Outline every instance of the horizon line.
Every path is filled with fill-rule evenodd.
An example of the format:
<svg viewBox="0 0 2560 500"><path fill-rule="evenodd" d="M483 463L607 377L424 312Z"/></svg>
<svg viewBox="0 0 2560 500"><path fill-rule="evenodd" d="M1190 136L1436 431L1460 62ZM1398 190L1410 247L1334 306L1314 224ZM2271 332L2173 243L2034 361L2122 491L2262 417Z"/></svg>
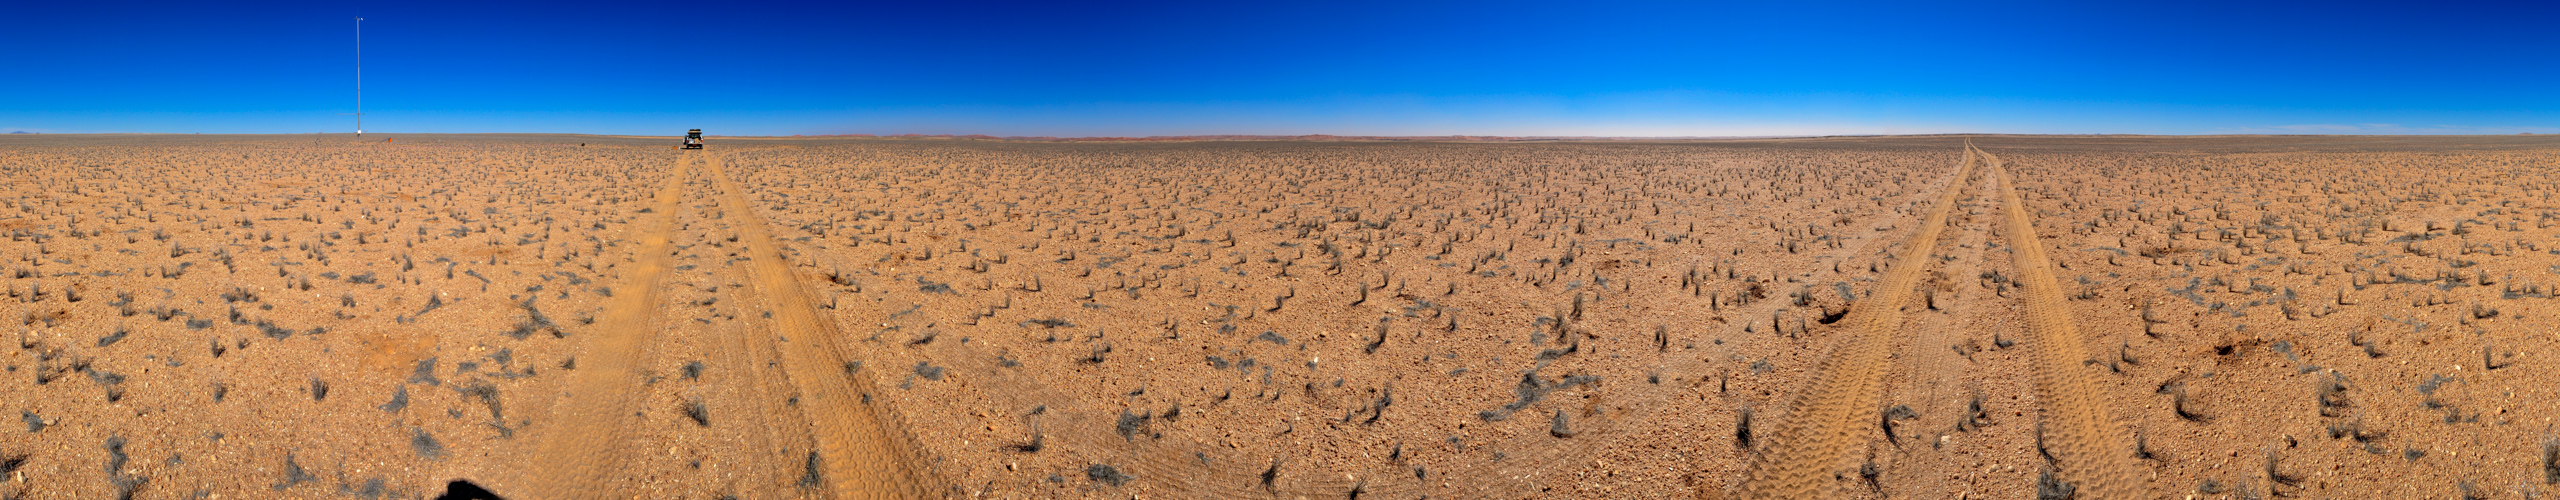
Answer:
<svg viewBox="0 0 2560 500"><path fill-rule="evenodd" d="M1441 135L1233 134L1205 134L1126 136L998 136L981 134L819 134L765 135L704 135L713 138L752 139L942 139L1068 142L1272 141L1422 141L1426 140L1487 142L1713 140L1990 136L2061 137L2157 137L2180 138L2225 137L2502 137L2548 135L2529 132L2506 134L2362 134L2340 133L2224 133L2202 134L1950 132L1946 133L1882 134L1809 134L1710 136L1578 136L1445 134ZM262 133L102 132L86 133L56 133L19 131L0 132L0 136L203 135L245 136L266 136L361 135L353 132ZM370 135L547 135L634 138L657 138L662 136L601 133L541 132L434 132L412 133L374 131Z"/></svg>

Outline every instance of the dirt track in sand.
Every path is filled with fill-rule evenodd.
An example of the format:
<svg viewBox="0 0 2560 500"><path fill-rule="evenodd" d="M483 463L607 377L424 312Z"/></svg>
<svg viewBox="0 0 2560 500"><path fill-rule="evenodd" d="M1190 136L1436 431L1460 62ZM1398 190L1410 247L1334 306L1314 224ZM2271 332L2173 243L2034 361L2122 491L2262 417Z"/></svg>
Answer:
<svg viewBox="0 0 2560 500"><path fill-rule="evenodd" d="M634 410L646 347L655 342L659 328L658 313L663 295L661 281L671 265L667 256L694 162L692 156L675 160L649 210L656 212L644 223L625 275L617 282L621 295L611 298L596 318L595 335L587 339L579 359L582 365L556 392L560 395L549 408L553 416L580 425L555 427L544 433L533 463L536 473L525 481L542 498L603 498L627 496L617 476L625 469L622 458L632 451L624 415Z"/></svg>
<svg viewBox="0 0 2560 500"><path fill-rule="evenodd" d="M1961 164L1944 184L1926 216L1875 289L1846 313L1856 331L1841 338L1818 368L1814 379L1793 395L1794 400L1752 466L1749 494L1756 498L1809 498L1835 495L1833 477L1841 472L1852 448L1862 444L1867 422L1875 421L1886 371L1894 364L1887 362L1903 323L1902 308L1927 267L1934 261L1933 253L1955 201L1980 162L1968 149Z"/></svg>
<svg viewBox="0 0 2560 500"><path fill-rule="evenodd" d="M877 391L834 341L843 335L832 318L822 318L801 285L795 261L780 251L761 217L750 211L737 214L742 227L736 237L749 250L754 287L772 318L775 338L756 338L753 342L777 342L789 378L798 389L798 404L818 444L808 469L824 471L823 482L834 498L922 498L937 495L941 481L930 473L927 458L919 455L912 440L878 409L871 395ZM724 207L752 207L744 192L715 157L705 158Z"/></svg>
<svg viewBox="0 0 2560 500"><path fill-rule="evenodd" d="M2035 385L2040 406L2039 429L2043 448L2054 457L2061 481L2068 482L2079 497L2099 499L2129 499L2151 496L2143 486L2131 440L2122 432L2123 427L2101 401L2103 395L2090 380L2102 375L2101 365L2088 355L2087 340L2080 335L2045 251L2045 244L2034 228L2035 213L2020 200L1999 157L1979 152L1986 160L2003 202L2003 220L2023 297L2030 355L2035 361Z"/></svg>
<svg viewBox="0 0 2560 500"><path fill-rule="evenodd" d="M2144 496L2131 442L2121 430L2123 426L2095 401L2102 395L2089 380L2100 366L2090 357L2063 298L2033 222L2035 216L2019 199L1999 158L1966 145L1963 164L1946 184L1925 221L1902 248L1922 250L1900 256L1872 295L1847 312L1859 335L1843 338L1796 398L1766 446L1759 448L1746 494L1756 498L1806 498L1843 496L1837 479L1874 471L1874 461L1858 462L1853 451L1867 443L1868 422L1881 422L1890 434L1895 416L1879 414L1888 369L1905 364L1886 361L1895 349L1918 344L1897 340L1919 335L1921 329L1905 327L1902 315L1909 291L1919 284L1923 271L1941 261L1927 251L1935 248L1949 214L1977 170L1989 179L1998 198L2017 276L2034 369L2040 452L2050 455L2060 474L2043 479L2054 484L2050 489L2090 498L2138 498Z"/></svg>
<svg viewBox="0 0 2560 500"><path fill-rule="evenodd" d="M756 215L739 213L732 240L747 247L753 286L751 297L762 304L769 331L722 336L717 349L721 367L745 375L731 384L749 387L783 387L789 389L800 412L776 414L767 406L744 423L789 434L805 433L818 444L805 458L807 477L835 498L918 498L934 496L935 487L912 443L885 421L868 401L875 388L849 381L865 381L834 345L809 341L841 337L832 321L821 320L794 275L796 268L773 244L769 232ZM645 228L620 291L597 319L598 333L586 342L579 358L584 365L567 384L552 410L556 418L582 424L555 428L543 436L535 475L524 481L538 498L619 498L634 495L622 477L625 456L636 451L625 414L639 408L635 396L643 379L644 354L656 337L675 227L696 172L708 180L701 189L715 192L722 207L750 206L717 157L704 152L681 155L654 201L657 215ZM780 352L781 371L753 361L747 353Z"/></svg>
<svg viewBox="0 0 2560 500"><path fill-rule="evenodd" d="M1977 136L1973 173L1950 179L1969 151L1958 137L1526 144L1243 142L1072 144L884 139L728 139L689 156L660 141L548 136L419 136L366 144L332 137L0 137L0 310L17 347L0 351L0 400L17 402L19 425L0 434L0 497L420 497L464 479L522 498L554 473L627 497L825 498L911 476L932 497L1719 497L1749 494L1754 460L1816 462L1810 491L1847 498L2019 498L2066 486L2079 495L2492 497L2551 494L2552 345L2560 228L2552 137L2108 138ZM1831 429L1844 450L1777 457L1799 388L1814 387L1844 341L1869 337L1864 311L1900 301L1870 388ZM912 450L904 462L834 458L864 447ZM1933 211L1945 214L1934 246L1908 247ZM1916 255L1926 255L1908 287L1888 283ZM581 436L593 454L543 457Z"/></svg>

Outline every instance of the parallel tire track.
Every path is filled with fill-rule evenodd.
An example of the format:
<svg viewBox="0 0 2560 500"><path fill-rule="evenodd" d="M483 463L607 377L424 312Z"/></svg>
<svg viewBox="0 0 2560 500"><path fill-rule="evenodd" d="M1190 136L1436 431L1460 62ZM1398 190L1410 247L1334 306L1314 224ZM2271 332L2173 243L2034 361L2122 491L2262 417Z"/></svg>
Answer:
<svg viewBox="0 0 2560 500"><path fill-rule="evenodd" d="M1969 148L1964 162L1940 194L1925 221L1902 248L1902 254L1868 298L1853 305L1848 317L1854 327L1822 362L1812 380L1796 392L1795 398L1777 429L1755 457L1748 473L1745 494L1753 498L1833 498L1834 471L1860 441L1856 433L1870 429L1876 420L1889 351L1896 343L1891 338L1901 325L1903 305L1926 268L1952 206L1978 163Z"/></svg>
<svg viewBox="0 0 2560 500"><path fill-rule="evenodd" d="M748 483L738 494L748 498L782 498L791 496L794 481L803 473L805 457L788 451L809 449L808 422L798 414L786 411L782 404L791 394L789 377L777 368L779 362L771 342L759 341L771 328L769 321L758 317L744 317L738 330L724 334L715 332L712 349L722 375L717 379L721 393L743 404L753 418L730 418L714 424L731 426L749 449L735 451L739 462L746 467L769 467L769 473L762 482ZM742 290L740 303L755 304L764 299L752 288ZM747 210L743 207L719 206L722 211ZM723 217L723 221L732 224L747 220Z"/></svg>
<svg viewBox="0 0 2560 500"><path fill-rule="evenodd" d="M2023 205L1999 160L1984 153L2003 199L2006 229L2019 281L2023 287L2038 397L2044 411L2043 440L2058 463L2063 480L2074 483L2081 498L2106 499L2134 499L2142 490L2130 442L2104 405L2103 396L2090 375L2096 369L2063 301L2040 237L2033 230L2031 209Z"/></svg>
<svg viewBox="0 0 2560 500"><path fill-rule="evenodd" d="M687 155L678 160L655 197L654 214L643 227L637 249L616 289L624 292L610 298L574 369L553 403L534 466L533 498L620 498L619 486L613 478L623 472L624 443L628 441L631 410L636 404L645 348L651 344L659 328L654 316L664 295L659 285L670 267L672 235L695 156Z"/></svg>
<svg viewBox="0 0 2560 500"><path fill-rule="evenodd" d="M809 293L801 287L788 260L738 183L731 179L719 159L708 160L708 172L720 192L721 203L740 219L739 238L747 243L752 261L753 283L771 315L777 338L754 340L777 342L786 374L799 390L800 404L817 444L816 461L810 468L823 473L823 484L833 498L925 498L938 495L938 487L913 441L871 397L876 390L864 373L853 373L841 343L842 336L833 320L819 315Z"/></svg>
<svg viewBox="0 0 2560 500"><path fill-rule="evenodd" d="M1918 411L1911 422L1891 426L1886 432L1889 442L1899 443L1901 449L1923 442L1937 432L1922 429L1953 429L1959 420L1970 420L1969 396L1982 394L1985 385L1998 385L2005 392L2010 384L1985 374L2000 369L1997 358L1987 357L1979 362L1963 348L1974 326L1986 323L1983 319L2010 314L2009 309L1977 295L1977 289L1924 279L1919 288L1934 293L1927 304L1911 304L1914 310L1933 307L1936 314L1915 314L1906 326L1908 334L1897 363L1901 377L1888 377L1886 399L1879 405L1889 408L1901 403ZM1963 487L1939 479L1960 476L1975 468L1963 450L1932 444L1932 453L1880 453L1871 458L1881 467L1894 472L1879 479L1887 498L1957 498L1968 492ZM1947 250L1934 277L1973 277L1990 267L1985 255L1994 244L1990 224L1971 224L1978 218L1987 223L1995 202L1987 175L1965 182L1971 191L1954 207L1943 249Z"/></svg>

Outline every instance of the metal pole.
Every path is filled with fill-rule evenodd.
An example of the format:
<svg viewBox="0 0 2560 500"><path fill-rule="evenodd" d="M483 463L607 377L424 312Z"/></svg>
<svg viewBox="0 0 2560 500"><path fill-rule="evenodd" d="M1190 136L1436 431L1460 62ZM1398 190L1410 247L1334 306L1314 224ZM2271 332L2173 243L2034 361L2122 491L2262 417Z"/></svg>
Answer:
<svg viewBox="0 0 2560 500"><path fill-rule="evenodd" d="M363 114L361 105L362 101L361 84L361 22L364 18L356 18L356 47L357 57L356 80L356 92L357 110L356 114L358 125L356 132L357 136L361 138L362 130L362 118Z"/></svg>

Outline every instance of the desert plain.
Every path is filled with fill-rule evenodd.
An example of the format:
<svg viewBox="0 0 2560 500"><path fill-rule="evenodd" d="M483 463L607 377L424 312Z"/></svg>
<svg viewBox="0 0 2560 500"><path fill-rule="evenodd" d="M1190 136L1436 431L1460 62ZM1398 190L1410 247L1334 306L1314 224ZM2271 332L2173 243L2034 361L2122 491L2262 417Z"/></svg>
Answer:
<svg viewBox="0 0 2560 500"><path fill-rule="evenodd" d="M2537 498L2560 494L2560 183L2560 137L1946 136L1674 141L1217 141L1118 143L866 138L715 138L704 151L674 150L674 138L538 135L248 136L0 136L0 313L14 342L0 348L0 403L23 424L0 429L0 498L433 498L464 482L509 498Z"/></svg>

